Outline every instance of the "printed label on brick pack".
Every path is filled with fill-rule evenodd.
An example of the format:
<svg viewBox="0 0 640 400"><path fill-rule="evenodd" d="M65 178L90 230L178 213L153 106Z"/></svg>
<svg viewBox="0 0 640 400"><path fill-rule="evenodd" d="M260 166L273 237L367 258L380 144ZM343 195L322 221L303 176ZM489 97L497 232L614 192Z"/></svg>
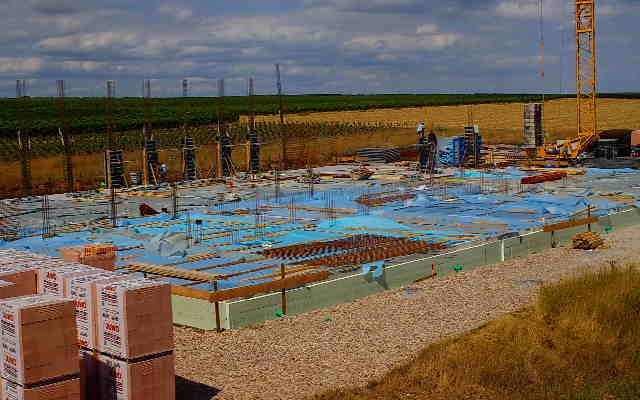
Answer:
<svg viewBox="0 0 640 400"><path fill-rule="evenodd" d="M93 314L95 310L93 308L94 303L92 289L92 283L99 280L113 278L114 274L101 273L95 275L85 276L77 278L71 280L70 285L70 296L74 301L76 316L76 321L78 337L78 345L91 348L95 347L94 337L95 339L94 323L95 323Z"/></svg>
<svg viewBox="0 0 640 400"><path fill-rule="evenodd" d="M3 307L0 311L2 314L1 318L2 366L2 377L16 381L22 381L24 377L24 373L22 363L22 359L20 337L18 330L20 322L20 311L9 307Z"/></svg>
<svg viewBox="0 0 640 400"><path fill-rule="evenodd" d="M4 392L4 397L2 400L24 400L24 392L23 388L19 385L12 382L6 381L8 380L3 380Z"/></svg>
<svg viewBox="0 0 640 400"><path fill-rule="evenodd" d="M128 387L129 386L128 369L127 363L123 361L113 359L106 356L100 356L99 359L100 364L99 367L100 394L101 399L118 400L128 400L129 396Z"/></svg>
<svg viewBox="0 0 640 400"><path fill-rule="evenodd" d="M91 272L91 269L85 266L79 265L67 265L57 268L45 269L41 270L38 275L38 281L39 291L44 294L49 294L57 296L64 296L64 276L69 274L82 273L86 272L87 273Z"/></svg>
<svg viewBox="0 0 640 400"><path fill-rule="evenodd" d="M1 358L2 356L2 376L7 379L20 383L24 382L24 372L22 348L21 325L20 317L22 309L34 305L48 303L54 299L48 296L35 295L15 298L11 300L5 300L0 307L0 334L2 345Z"/></svg>
<svg viewBox="0 0 640 400"><path fill-rule="evenodd" d="M128 358L127 349L128 345L127 341L124 302L124 296L128 290L152 285L153 283L147 280L140 279L138 280L130 280L117 282L99 286L100 290L99 297L100 295L100 339L101 341L99 350L114 356Z"/></svg>
<svg viewBox="0 0 640 400"><path fill-rule="evenodd" d="M100 327L101 351L120 357L125 357L123 338L123 331L124 305L119 292L117 286L113 285L107 285L102 287L99 294L100 298Z"/></svg>

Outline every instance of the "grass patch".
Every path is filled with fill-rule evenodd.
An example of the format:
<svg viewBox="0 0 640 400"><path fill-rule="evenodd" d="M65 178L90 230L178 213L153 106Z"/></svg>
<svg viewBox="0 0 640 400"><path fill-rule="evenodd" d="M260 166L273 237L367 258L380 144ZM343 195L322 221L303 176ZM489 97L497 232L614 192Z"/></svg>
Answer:
<svg viewBox="0 0 640 400"><path fill-rule="evenodd" d="M640 294L640 273L635 267L617 268L613 265L610 269L544 288L537 304L530 308L507 316L462 336L429 346L410 362L392 371L383 378L369 383L366 387L331 391L315 396L315 400L356 399L562 399L578 400L597 399L640 399Z"/></svg>

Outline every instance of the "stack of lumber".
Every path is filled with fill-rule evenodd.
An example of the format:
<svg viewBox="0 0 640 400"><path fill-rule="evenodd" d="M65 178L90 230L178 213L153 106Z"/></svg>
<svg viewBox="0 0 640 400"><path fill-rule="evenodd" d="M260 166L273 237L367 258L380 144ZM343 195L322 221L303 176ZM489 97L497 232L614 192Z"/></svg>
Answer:
<svg viewBox="0 0 640 400"><path fill-rule="evenodd" d="M396 162L400 161L400 150L397 148L364 148L357 151L357 159L364 161L380 163L389 163Z"/></svg>
<svg viewBox="0 0 640 400"><path fill-rule="evenodd" d="M598 233L594 232L585 232L576 235L573 240L573 249L594 250L600 248L604 248L605 244L604 240Z"/></svg>
<svg viewBox="0 0 640 400"><path fill-rule="evenodd" d="M79 362L74 315L74 306L72 301L48 295L32 295L6 299L0 302L0 308L2 329L0 335L2 343L1 390L4 399L33 399L80 400Z"/></svg>
<svg viewBox="0 0 640 400"><path fill-rule="evenodd" d="M483 145L481 151L482 164L503 167L515 165L519 164L526 159L526 153L517 146L513 145Z"/></svg>

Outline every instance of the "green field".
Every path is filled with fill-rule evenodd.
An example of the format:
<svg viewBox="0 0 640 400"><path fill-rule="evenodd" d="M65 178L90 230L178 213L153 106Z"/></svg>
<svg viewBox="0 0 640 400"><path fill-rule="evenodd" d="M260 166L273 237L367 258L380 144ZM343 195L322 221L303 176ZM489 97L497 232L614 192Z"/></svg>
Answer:
<svg viewBox="0 0 640 400"><path fill-rule="evenodd" d="M437 94L419 95L399 94L397 95L298 95L285 97L286 111L292 113L322 111L360 110L378 108L394 108L420 106L445 106L469 104L523 102L539 100L540 94ZM14 137L19 121L29 121L28 126L33 136L56 136L59 123L55 98L33 98L31 99L0 99L0 137ZM153 127L168 128L181 126L185 122L191 125L209 124L217 119L216 98L157 98L152 100ZM105 131L105 109L104 98L66 98L65 103L73 134L91 134ZM144 114L142 98L118 98L113 101L114 127L115 131L125 131L139 128L142 124ZM248 102L246 97L226 97L224 101L225 105L225 120L236 121L240 115L247 114ZM256 113L261 114L272 114L278 112L278 101L276 96L256 96ZM611 98L640 98L640 94L618 94L602 95ZM546 97L552 99L572 96L551 94Z"/></svg>

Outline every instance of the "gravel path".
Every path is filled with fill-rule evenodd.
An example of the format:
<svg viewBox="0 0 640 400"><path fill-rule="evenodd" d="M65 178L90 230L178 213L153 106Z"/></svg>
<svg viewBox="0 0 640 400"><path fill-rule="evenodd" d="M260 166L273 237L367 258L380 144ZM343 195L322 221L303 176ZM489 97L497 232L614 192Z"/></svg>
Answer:
<svg viewBox="0 0 640 400"><path fill-rule="evenodd" d="M214 399L286 399L301 398L329 388L366 384L368 380L381 376L395 366L408 360L427 344L470 330L498 317L521 308L534 300L540 283L553 283L565 278L607 266L612 261L622 264L629 262L640 262L640 255L635 238L640 237L640 226L614 232L607 239L610 249L587 252L561 248L548 250L536 255L412 285L406 288L380 293L349 303L234 331L202 333L190 329L176 328L176 373L185 379L216 388L221 392L203 390L201 396L178 396L185 399L208 400L212 395Z"/></svg>

